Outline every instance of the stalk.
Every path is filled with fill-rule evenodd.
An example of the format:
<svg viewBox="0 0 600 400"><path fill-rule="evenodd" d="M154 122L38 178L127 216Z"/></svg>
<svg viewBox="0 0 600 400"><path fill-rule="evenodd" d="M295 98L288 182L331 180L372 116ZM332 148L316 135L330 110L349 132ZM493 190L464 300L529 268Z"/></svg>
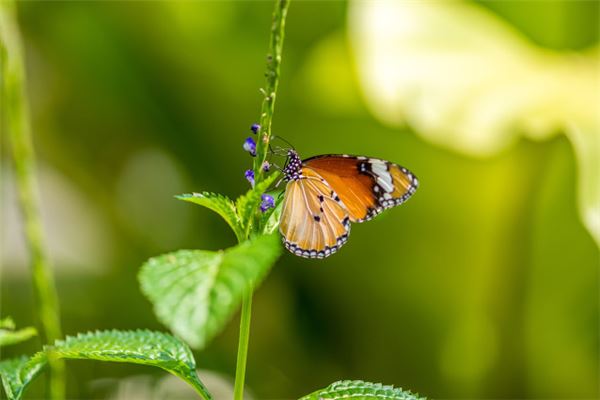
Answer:
<svg viewBox="0 0 600 400"><path fill-rule="evenodd" d="M256 156L254 159L254 165L255 181L257 185L263 178L263 172L261 167L267 156L268 147L271 137L271 127L279 79L285 28L285 21L289 4L289 0L276 0L273 15L269 45L269 49L267 54L266 79L266 85L263 91L264 97L261 109L261 115L259 120L260 128L258 136Z"/></svg>
<svg viewBox="0 0 600 400"><path fill-rule="evenodd" d="M247 362L247 355L249 343L251 313L252 301L252 291L249 291L244 294L242 301L242 307L240 325L240 330L238 348L234 393L234 400L242 400L244 387L246 366Z"/></svg>
<svg viewBox="0 0 600 400"><path fill-rule="evenodd" d="M290 0L276 0L273 12L265 76L266 80L266 85L263 91L264 97L261 108L261 113L259 121L260 127L258 135L256 155L253 167L256 185L263 180L262 164L266 160L271 134L271 128L279 79L285 28L285 21ZM234 400L242 400L244 388L250 330L253 287L244 294L242 302L237 360L234 393ZM258 224L254 224L255 230Z"/></svg>
<svg viewBox="0 0 600 400"><path fill-rule="evenodd" d="M2 127L7 129L11 146L19 203L24 223L24 231L30 259L34 291L36 295L38 317L41 323L43 336L48 344L62 337L57 294L50 262L44 246L44 238L39 209L39 200L35 170L35 160L26 94L24 63L16 18L15 3L11 0L1 0L0 5L0 40L2 95ZM64 360L51 360L50 365L51 370L50 385L50 397L56 400L65 398Z"/></svg>

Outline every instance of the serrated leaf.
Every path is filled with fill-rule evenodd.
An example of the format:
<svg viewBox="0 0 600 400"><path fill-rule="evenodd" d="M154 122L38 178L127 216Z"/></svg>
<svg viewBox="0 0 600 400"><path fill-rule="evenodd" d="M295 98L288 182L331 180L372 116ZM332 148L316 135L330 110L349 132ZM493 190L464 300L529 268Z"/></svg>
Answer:
<svg viewBox="0 0 600 400"><path fill-rule="evenodd" d="M336 382L323 389L314 392L300 399L301 400L332 400L352 398L354 400L374 400L378 399L393 400L424 400L425 398L407 391L388 385L366 382L358 380L346 380Z"/></svg>
<svg viewBox="0 0 600 400"><path fill-rule="evenodd" d="M267 235L254 238L224 251L182 250L152 258L143 265L138 276L142 290L154 305L154 310L159 320L195 348L202 348L225 326L239 306L244 292L260 283L281 253L281 247L276 235Z"/></svg>
<svg viewBox="0 0 600 400"><path fill-rule="evenodd" d="M242 229L244 231L245 237L249 234L253 222L253 218L261 202L261 196L275 181L279 175L279 172L274 172L268 176L245 194L241 196L237 199L235 204Z"/></svg>
<svg viewBox="0 0 600 400"><path fill-rule="evenodd" d="M47 361L46 357L44 353L39 353L30 358L26 356L5 360L0 362L0 375L6 396L10 400L16 400L20 399L29 383L38 375L45 365Z"/></svg>
<svg viewBox="0 0 600 400"><path fill-rule="evenodd" d="M9 317L0 320L0 347L10 345L16 344L27 340L32 337L37 335L36 329L32 327L27 327L19 330L15 330L15 326L14 321Z"/></svg>
<svg viewBox="0 0 600 400"><path fill-rule="evenodd" d="M0 373L5 390L9 399L19 399L27 386L46 364L48 357L68 359L93 360L130 363L159 367L179 377L188 383L205 399L211 399L210 395L196 374L196 364L190 349L185 343L169 334L144 330L130 331L120 331L113 330L80 334L74 337L68 337L64 340L57 340L53 346L45 346L45 352L38 353L28 360L26 357L0 362Z"/></svg>
<svg viewBox="0 0 600 400"><path fill-rule="evenodd" d="M175 196L177 199L189 202L203 206L219 214L228 224L234 232L239 241L245 238L241 223L234 202L226 196L220 194L208 192L204 192L200 193L184 194Z"/></svg>

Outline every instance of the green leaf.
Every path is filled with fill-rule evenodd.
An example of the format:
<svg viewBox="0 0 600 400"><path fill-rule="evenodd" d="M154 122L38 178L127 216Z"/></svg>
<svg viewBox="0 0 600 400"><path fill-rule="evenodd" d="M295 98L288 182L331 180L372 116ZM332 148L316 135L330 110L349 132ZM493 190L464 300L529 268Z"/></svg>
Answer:
<svg viewBox="0 0 600 400"><path fill-rule="evenodd" d="M119 331L113 330L81 334L74 337L68 337L64 340L57 340L53 346L45 346L45 352L36 353L30 360L25 357L0 362L0 373L5 390L9 399L19 399L26 387L45 365L49 357L131 363L159 367L179 377L188 383L205 399L211 399L210 395L196 374L196 365L191 351L185 343L169 334L144 330L130 331Z"/></svg>
<svg viewBox="0 0 600 400"><path fill-rule="evenodd" d="M145 330L127 331L120 331L112 330L99 332L80 334L75 337L68 337L63 341L56 341L54 347L46 347L47 352L60 358L75 359L85 359L139 364L159 367L181 378L192 386L203 398L208 399L210 395L196 374L196 364L191 351L185 343L169 334Z"/></svg>
<svg viewBox="0 0 600 400"><path fill-rule="evenodd" d="M362 399L367 400L383 399L388 400L424 400L425 398L407 391L389 385L385 385L355 380L345 380L336 382L323 389L314 392L300 399L301 400L321 400L330 399L332 400L352 398L354 400L358 400Z"/></svg>
<svg viewBox="0 0 600 400"><path fill-rule="evenodd" d="M202 348L225 326L239 306L244 292L259 284L282 251L277 235L269 235L254 238L224 251L182 250L152 258L143 265L139 274L141 289L154 305L154 310L159 320L195 348Z"/></svg>
<svg viewBox="0 0 600 400"><path fill-rule="evenodd" d="M45 353L38 353L29 359L27 356L5 360L0 362L0 375L6 395L9 400L16 400L20 399L24 391L31 381L38 375L45 365L47 361Z"/></svg>
<svg viewBox="0 0 600 400"><path fill-rule="evenodd" d="M32 337L37 335L36 329L32 327L27 327L19 330L15 330L15 325L13 321L10 317L0 320L0 347L10 345L16 344L27 340Z"/></svg>
<svg viewBox="0 0 600 400"><path fill-rule="evenodd" d="M256 213L261 202L261 196L275 181L279 175L279 172L274 172L259 183L245 194L239 197L236 201L236 207L241 227L247 237L251 229L254 215Z"/></svg>
<svg viewBox="0 0 600 400"><path fill-rule="evenodd" d="M200 193L184 194L175 196L177 199L197 204L205 207L219 214L228 224L234 232L239 241L243 240L245 237L241 222L236 211L236 207L231 199L223 195L209 192L204 192Z"/></svg>
<svg viewBox="0 0 600 400"><path fill-rule="evenodd" d="M11 317L7 317L3 319L0 319L0 329L4 329L13 330L17 327Z"/></svg>
<svg viewBox="0 0 600 400"><path fill-rule="evenodd" d="M277 231L279 225L281 214L284 196L280 190L276 192L269 192L270 195L274 197L275 201L275 208L268 210L262 214L260 222L260 231L264 234L271 234Z"/></svg>

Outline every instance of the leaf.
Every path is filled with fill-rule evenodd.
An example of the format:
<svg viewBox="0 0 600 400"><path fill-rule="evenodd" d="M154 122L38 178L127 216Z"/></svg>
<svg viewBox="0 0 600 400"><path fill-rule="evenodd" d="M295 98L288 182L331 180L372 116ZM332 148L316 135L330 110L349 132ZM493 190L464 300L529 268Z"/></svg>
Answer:
<svg viewBox="0 0 600 400"><path fill-rule="evenodd" d="M4 346L17 344L25 341L37 335L36 329L32 327L28 327L13 331L8 330L0 329L0 347Z"/></svg>
<svg viewBox="0 0 600 400"><path fill-rule="evenodd" d="M404 391L400 388L395 388L390 385L384 385L377 383L373 383L356 380L345 380L336 382L323 389L314 392L300 399L301 400L314 400L337 399L344 399L351 398L355 400L364 399L409 400L419 400L426 399L408 391Z"/></svg>
<svg viewBox="0 0 600 400"><path fill-rule="evenodd" d="M32 337L37 335L36 329L32 327L27 327L19 330L15 330L15 325L13 321L10 317L0 320L0 347L10 345L16 344L27 340Z"/></svg>
<svg viewBox="0 0 600 400"><path fill-rule="evenodd" d="M15 324L11 317L7 317L3 319L0 319L0 329L4 329L13 330L16 328Z"/></svg>
<svg viewBox="0 0 600 400"><path fill-rule="evenodd" d="M63 341L56 341L54 347L46 347L47 351L60 358L75 359L88 359L104 361L123 362L159 367L181 378L191 385L203 398L211 398L207 390L196 375L196 364L191 351L185 343L169 334L145 330L127 331L112 330L99 332L80 334L75 337L68 337Z"/></svg>
<svg viewBox="0 0 600 400"><path fill-rule="evenodd" d="M268 193L275 198L275 208L267 210L266 212L262 214L260 222L260 231L264 234L271 234L277 231L279 225L284 197L281 191Z"/></svg>
<svg viewBox="0 0 600 400"><path fill-rule="evenodd" d="M245 238L240 220L236 211L236 207L231 199L223 195L209 192L204 192L200 193L184 194L175 196L177 199L197 204L205 207L219 214L228 224L234 232L239 241L243 240Z"/></svg>
<svg viewBox="0 0 600 400"><path fill-rule="evenodd" d="M275 181L279 175L279 172L274 172L268 176L245 194L239 197L236 201L236 207L241 225L246 238L251 230L253 217L257 211L260 204L262 195Z"/></svg>
<svg viewBox="0 0 600 400"><path fill-rule="evenodd" d="M49 357L131 363L159 367L179 377L188 383L205 399L211 399L210 395L196 374L196 364L190 349L186 344L169 334L144 330L130 331L120 331L113 330L81 334L74 337L68 337L64 340L57 340L53 346L45 346L45 352L38 353L30 359L23 357L18 359L8 360L0 363L0 372L5 390L9 399L19 399L26 387L45 365Z"/></svg>
<svg viewBox="0 0 600 400"><path fill-rule="evenodd" d="M45 365L47 361L45 353L38 353L29 359L27 356L5 360L0 362L0 375L6 395L9 400L16 400L20 399L24 391L31 381L38 375Z"/></svg>
<svg viewBox="0 0 600 400"><path fill-rule="evenodd" d="M279 241L276 235L269 235L254 238L224 251L182 250L149 259L142 267L138 276L142 291L152 302L158 319L195 348L202 348L225 326L239 306L244 292L259 284L281 253Z"/></svg>

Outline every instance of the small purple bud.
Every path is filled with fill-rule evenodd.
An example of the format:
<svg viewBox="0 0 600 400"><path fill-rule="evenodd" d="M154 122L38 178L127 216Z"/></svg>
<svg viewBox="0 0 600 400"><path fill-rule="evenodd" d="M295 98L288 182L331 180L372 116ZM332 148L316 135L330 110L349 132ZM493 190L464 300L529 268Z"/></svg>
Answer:
<svg viewBox="0 0 600 400"><path fill-rule="evenodd" d="M274 198L271 195L265 194L264 193L261 197L262 202L261 203L260 208L261 212L265 213L268 209L276 207L275 206Z"/></svg>
<svg viewBox="0 0 600 400"><path fill-rule="evenodd" d="M270 169L270 163L268 161L264 161L262 165L262 169L264 172L268 172Z"/></svg>
<svg viewBox="0 0 600 400"><path fill-rule="evenodd" d="M253 125L252 123L250 130L251 128L251 131L255 134L257 134L261 127L259 124L255 123Z"/></svg>
<svg viewBox="0 0 600 400"><path fill-rule="evenodd" d="M254 187L255 183L255 180L254 171L250 169L249 169L245 171L245 178L248 180L252 187Z"/></svg>
<svg viewBox="0 0 600 400"><path fill-rule="evenodd" d="M248 137L245 141L243 145L243 149L248 152L249 152L252 157L255 157L256 155L256 144L253 138L252 137Z"/></svg>

